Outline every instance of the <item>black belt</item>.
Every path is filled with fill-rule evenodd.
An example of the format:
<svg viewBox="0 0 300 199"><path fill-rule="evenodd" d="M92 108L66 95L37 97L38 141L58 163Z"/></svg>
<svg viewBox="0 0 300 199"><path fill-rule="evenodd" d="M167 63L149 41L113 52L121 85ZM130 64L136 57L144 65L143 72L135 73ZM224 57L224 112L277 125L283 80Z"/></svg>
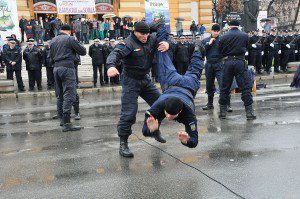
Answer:
<svg viewBox="0 0 300 199"><path fill-rule="evenodd" d="M234 59L243 60L244 61L245 60L245 56L227 56L223 58L224 61Z"/></svg>
<svg viewBox="0 0 300 199"><path fill-rule="evenodd" d="M147 77L148 74L142 75L138 75L131 73L130 73L125 70L123 70L123 74L133 79L139 80L143 80L146 76Z"/></svg>

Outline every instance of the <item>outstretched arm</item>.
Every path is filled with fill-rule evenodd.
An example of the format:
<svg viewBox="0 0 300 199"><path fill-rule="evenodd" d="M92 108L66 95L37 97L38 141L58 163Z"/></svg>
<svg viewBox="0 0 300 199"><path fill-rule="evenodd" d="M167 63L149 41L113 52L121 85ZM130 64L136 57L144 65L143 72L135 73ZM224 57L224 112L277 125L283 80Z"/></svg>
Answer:
<svg viewBox="0 0 300 199"><path fill-rule="evenodd" d="M185 125L185 128L186 132L181 132L178 134L178 138L181 142L184 145L190 148L195 148L197 146L198 142L198 136L197 125L197 121L198 120L194 119L195 120L190 123Z"/></svg>

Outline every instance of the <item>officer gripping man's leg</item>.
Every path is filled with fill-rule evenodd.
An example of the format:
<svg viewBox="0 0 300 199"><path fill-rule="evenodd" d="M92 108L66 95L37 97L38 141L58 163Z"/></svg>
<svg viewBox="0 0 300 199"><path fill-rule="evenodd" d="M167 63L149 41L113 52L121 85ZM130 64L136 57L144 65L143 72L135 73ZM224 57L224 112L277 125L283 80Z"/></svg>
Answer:
<svg viewBox="0 0 300 199"><path fill-rule="evenodd" d="M195 50L192 56L191 63L189 64L187 72L183 75L178 74L167 52L157 52L157 68L158 80L164 93L159 98L146 113L143 128L143 135L149 137L153 137L158 141L163 143L167 142L161 135L159 128L162 121L166 116L169 121L176 119L176 121L185 125L185 132L178 132L178 138L182 144L190 148L196 147L198 143L197 120L195 114L194 98L200 86L200 79L203 68L203 55L205 50L201 42L197 42L195 46ZM167 38L166 29L163 27L157 31L158 42L163 41Z"/></svg>

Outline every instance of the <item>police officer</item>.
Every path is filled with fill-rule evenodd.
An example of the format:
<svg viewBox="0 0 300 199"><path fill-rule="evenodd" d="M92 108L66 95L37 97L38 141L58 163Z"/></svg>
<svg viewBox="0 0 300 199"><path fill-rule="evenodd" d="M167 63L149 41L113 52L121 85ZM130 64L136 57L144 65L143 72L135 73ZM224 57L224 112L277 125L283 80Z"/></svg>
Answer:
<svg viewBox="0 0 300 199"><path fill-rule="evenodd" d="M214 95L215 89L215 78L217 78L218 83L220 88L221 87L222 79L222 69L223 71L222 55L219 48L220 36L220 25L218 24L214 24L211 29L212 34L211 35L211 36L203 40L202 42L205 47L206 53L206 63L205 67L206 83L206 90L208 97L208 102L206 106L201 109L206 110L214 109L213 102ZM232 112L232 108L230 106L230 99L229 101L228 108L227 112Z"/></svg>
<svg viewBox="0 0 300 199"><path fill-rule="evenodd" d="M266 48L268 51L266 70L267 73L270 74L270 71L273 64L273 60L274 58L276 62L276 66L274 62L274 72L279 72L279 60L278 51L280 50L279 47L278 39L276 36L276 31L273 29L271 29L270 34L265 40L265 44Z"/></svg>
<svg viewBox="0 0 300 199"><path fill-rule="evenodd" d="M28 40L28 42L27 46L23 52L23 59L25 60L26 66L26 70L28 71L29 85L29 90L32 91L34 90L35 83L37 84L38 90L42 90L42 84L41 86L42 76L42 72L41 72L43 61L43 53L41 49L34 45L34 38L33 40L32 38Z"/></svg>
<svg viewBox="0 0 300 199"><path fill-rule="evenodd" d="M2 60L5 64L6 65L7 79L13 80L13 75L15 72L15 74L17 81L19 91L25 91L21 73L22 67L22 50L20 47L16 46L16 43L12 38L8 43L9 48L4 48L3 51L2 56Z"/></svg>
<svg viewBox="0 0 300 199"><path fill-rule="evenodd" d="M94 86L96 89L97 85L98 72L99 70L100 77L99 81L101 86L105 85L104 84L103 73L103 65L105 62L105 51L104 46L100 44L100 40L98 39L94 39L94 44L93 44L89 47L89 51L88 53L89 55L92 59L93 70Z"/></svg>
<svg viewBox="0 0 300 199"><path fill-rule="evenodd" d="M74 61L76 57L76 53L83 56L86 55L86 51L85 47L80 44L75 38L70 36L71 32L71 29L69 25L63 25L59 35L52 39L51 43L50 54L50 64L53 63L54 69L55 87L55 91L57 98L57 104L58 116L63 122L63 131L74 131L82 129L80 126L74 126L70 121L71 108L76 98L77 91L76 90L77 83L76 82L76 77L74 65Z"/></svg>
<svg viewBox="0 0 300 199"><path fill-rule="evenodd" d="M179 74L183 75L186 72L189 61L190 47L188 43L186 42L185 41L185 37L183 36L180 37L180 42L177 43L174 55L176 64L176 68Z"/></svg>
<svg viewBox="0 0 300 199"><path fill-rule="evenodd" d="M108 76L113 77L119 75L119 72L116 67L122 58L122 71L121 82L122 88L121 107L121 116L118 125L118 134L120 138L120 148L119 152L121 156L128 157L134 157L128 146L128 137L132 134L131 126L135 123L138 106L138 97L141 96L150 106L157 100L160 95L159 91L151 81L149 74L148 74L151 68L151 64L153 59L153 55L156 49L156 39L153 34L149 35L150 29L148 25L145 22L141 21L136 23L135 23L133 32L123 42L118 44L112 52L108 55L106 66L108 69ZM169 49L169 44L166 42L162 42L157 49L160 51L165 51ZM158 20L154 25L160 24Z"/></svg>
<svg viewBox="0 0 300 199"><path fill-rule="evenodd" d="M50 64L50 41L48 41L44 47L43 53L44 65L46 68L47 84L47 90L52 90L50 89L54 88L54 80L53 69L53 65Z"/></svg>
<svg viewBox="0 0 300 199"><path fill-rule="evenodd" d="M263 44L263 53L264 51L262 58L262 66L264 69L265 71L267 66L268 51L268 47L265 45L265 41L268 35L267 35L266 31L262 30L262 36L261 40Z"/></svg>
<svg viewBox="0 0 300 199"><path fill-rule="evenodd" d="M104 85L107 85L109 83L109 79L107 73L106 61L108 56L110 52L108 46L109 48L110 42L108 38L105 38L104 41L104 45L103 43L105 54L105 58L104 73Z"/></svg>
<svg viewBox="0 0 300 199"><path fill-rule="evenodd" d="M179 132L178 137L182 144L190 148L194 148L197 146L198 142L197 119L195 113L194 98L200 86L200 79L203 68L203 56L205 49L199 40L195 47L195 51L193 55L187 71L183 76L178 74L167 53L165 52L157 52L158 77L163 93L146 113L142 132L144 136L150 137L154 137L158 142L165 143L166 141L161 135L159 128L163 119L166 117L169 121L175 120L185 125L185 132ZM160 28L157 33L158 41L166 40L167 35L165 28Z"/></svg>
<svg viewBox="0 0 300 199"><path fill-rule="evenodd" d="M220 97L219 101L220 107L220 113L219 118L224 119L226 118L227 106L229 99L230 89L235 76L238 86L242 93L242 98L246 111L246 116L248 120L256 119L256 116L254 115L252 105L253 101L251 93L252 87L252 83L249 77L247 64L244 57L248 43L248 34L244 33L239 30L239 22L236 20L231 20L229 23L229 31L225 35L221 36L220 41L220 48L222 55L224 59L224 64L223 77L220 92Z"/></svg>
<svg viewBox="0 0 300 199"><path fill-rule="evenodd" d="M110 54L114 49L116 45L115 44L115 39L112 39L111 38L110 43L108 47L108 54ZM115 76L110 78L110 83L111 85L115 85L119 84L119 75L117 75ZM121 60L116 66L117 69L120 74L121 71Z"/></svg>
<svg viewBox="0 0 300 199"><path fill-rule="evenodd" d="M296 40L293 35L293 34L292 30L288 30L288 33L283 42L283 44L282 46L284 50L283 61L282 60L283 65L282 70L285 72L287 72L287 66L288 62L292 62L295 61L295 56Z"/></svg>
<svg viewBox="0 0 300 199"><path fill-rule="evenodd" d="M258 29L254 32L253 36L249 39L249 51L251 55L251 61L248 61L255 67L257 75L258 74L262 74L261 69L262 61L263 49L262 40L260 36L258 35L259 31Z"/></svg>

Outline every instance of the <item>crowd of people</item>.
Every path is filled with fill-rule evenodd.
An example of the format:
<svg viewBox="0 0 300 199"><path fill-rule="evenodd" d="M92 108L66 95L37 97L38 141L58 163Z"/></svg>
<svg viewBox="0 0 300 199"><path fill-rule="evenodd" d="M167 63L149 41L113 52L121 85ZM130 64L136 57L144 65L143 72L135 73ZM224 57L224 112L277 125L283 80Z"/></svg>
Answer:
<svg viewBox="0 0 300 199"><path fill-rule="evenodd" d="M43 43L43 41L47 41L58 35L61 29L62 25L66 24L70 25L71 29L71 35L76 36L77 40L83 43L88 44L89 40L93 40L97 38L102 40L106 37L110 39L116 39L119 37L127 37L131 33L133 29L133 25L132 18L124 18L122 19L118 17L114 18L102 19L92 19L78 18L74 19L69 23L63 23L59 17L47 18L40 17L36 21L33 16L28 20L22 15L19 22L19 26L21 31L21 42L25 42L25 36L26 34L27 41L31 38L40 43Z"/></svg>

